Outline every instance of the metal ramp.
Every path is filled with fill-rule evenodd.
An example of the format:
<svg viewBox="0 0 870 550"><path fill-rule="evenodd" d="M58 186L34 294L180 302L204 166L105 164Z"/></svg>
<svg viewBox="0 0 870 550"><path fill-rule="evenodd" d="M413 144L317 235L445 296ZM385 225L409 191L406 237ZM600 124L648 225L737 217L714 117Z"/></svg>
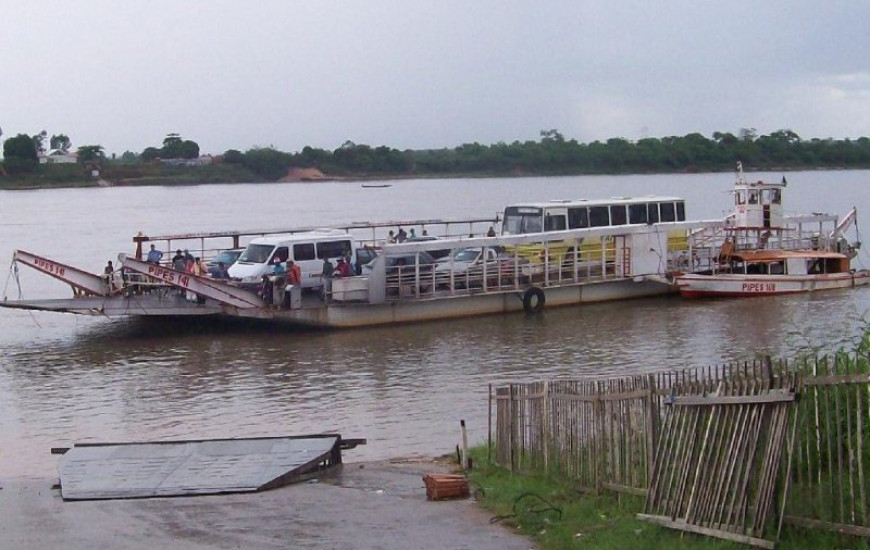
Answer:
<svg viewBox="0 0 870 550"><path fill-rule="evenodd" d="M52 451L63 453L59 465L61 495L64 500L90 500L182 496L261 491L289 484L303 476L341 463L341 449L354 447L365 440L343 440L339 434L320 434L306 436L129 443L109 443L77 444L71 448Z"/></svg>

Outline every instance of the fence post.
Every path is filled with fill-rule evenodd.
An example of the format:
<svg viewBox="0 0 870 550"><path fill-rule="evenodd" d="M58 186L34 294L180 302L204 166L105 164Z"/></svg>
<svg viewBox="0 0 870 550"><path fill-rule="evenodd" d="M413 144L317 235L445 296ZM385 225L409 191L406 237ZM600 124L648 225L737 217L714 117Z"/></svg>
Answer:
<svg viewBox="0 0 870 550"><path fill-rule="evenodd" d="M514 386L513 382L509 384L508 417L509 422L508 426L509 440L509 463L510 461L509 470L511 473L515 473L515 436L514 432L515 426Z"/></svg>
<svg viewBox="0 0 870 550"><path fill-rule="evenodd" d="M550 413L549 394L549 382L545 379L543 383L542 400L542 418L543 454L544 470L549 473L549 457L550 433L550 426L549 417Z"/></svg>
<svg viewBox="0 0 870 550"><path fill-rule="evenodd" d="M656 446L658 439L659 420L660 408L656 392L657 388L655 375L648 373L647 378L648 389L647 420L647 455L646 484L648 489L651 482L653 473L656 453Z"/></svg>
<svg viewBox="0 0 870 550"><path fill-rule="evenodd" d="M487 466L490 466L492 463L491 457L492 447L492 403L493 399L492 394L492 382L488 386L488 426L487 449Z"/></svg>
<svg viewBox="0 0 870 550"><path fill-rule="evenodd" d="M607 456L607 449L605 425L605 404L601 397L603 392L603 381L597 381L594 386L595 390L594 401L594 410L596 430L597 463L595 469L596 474L595 485L595 490L596 494L600 494L602 489L602 482L606 468Z"/></svg>

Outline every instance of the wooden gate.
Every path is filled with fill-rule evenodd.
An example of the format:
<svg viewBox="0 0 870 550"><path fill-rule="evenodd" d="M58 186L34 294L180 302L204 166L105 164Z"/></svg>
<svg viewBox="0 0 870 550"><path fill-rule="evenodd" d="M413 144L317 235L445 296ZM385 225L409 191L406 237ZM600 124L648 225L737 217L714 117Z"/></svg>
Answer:
<svg viewBox="0 0 870 550"><path fill-rule="evenodd" d="M794 376L786 376L776 380L776 388L771 388L770 380L762 386L755 380L734 380L720 383L713 394L706 394L702 384L687 388L687 393L666 399L667 410L656 452L655 466L644 512L639 518L668 527L750 544L765 548L773 548L778 538L782 520L782 510L771 512L777 496L784 502L788 486L775 490L778 481L788 480L797 414L793 414L790 428L789 415L795 410ZM785 468L785 476L779 476L781 468Z"/></svg>

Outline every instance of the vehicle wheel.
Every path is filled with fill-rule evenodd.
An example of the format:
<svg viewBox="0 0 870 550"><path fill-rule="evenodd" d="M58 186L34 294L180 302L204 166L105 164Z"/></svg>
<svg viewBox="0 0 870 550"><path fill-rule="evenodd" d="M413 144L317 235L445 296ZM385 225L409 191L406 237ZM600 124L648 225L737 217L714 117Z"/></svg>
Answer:
<svg viewBox="0 0 870 550"><path fill-rule="evenodd" d="M546 300L543 290L539 287L531 286L523 293L523 308L526 313L533 314L540 313L544 308Z"/></svg>

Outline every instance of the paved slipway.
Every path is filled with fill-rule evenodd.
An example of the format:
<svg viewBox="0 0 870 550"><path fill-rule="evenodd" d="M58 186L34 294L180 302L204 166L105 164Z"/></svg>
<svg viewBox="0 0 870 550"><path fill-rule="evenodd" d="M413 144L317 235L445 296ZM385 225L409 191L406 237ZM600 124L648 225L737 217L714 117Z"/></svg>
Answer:
<svg viewBox="0 0 870 550"><path fill-rule="evenodd" d="M0 547L5 550L63 548L67 550L129 549L273 549L306 548L329 549L425 549L528 550L534 543L504 527L489 523L490 514L469 500L427 502L421 476L427 472L446 472L446 466L430 461L398 460L363 464L345 464L320 478L262 493L152 499L63 502L53 480L0 480Z"/></svg>

